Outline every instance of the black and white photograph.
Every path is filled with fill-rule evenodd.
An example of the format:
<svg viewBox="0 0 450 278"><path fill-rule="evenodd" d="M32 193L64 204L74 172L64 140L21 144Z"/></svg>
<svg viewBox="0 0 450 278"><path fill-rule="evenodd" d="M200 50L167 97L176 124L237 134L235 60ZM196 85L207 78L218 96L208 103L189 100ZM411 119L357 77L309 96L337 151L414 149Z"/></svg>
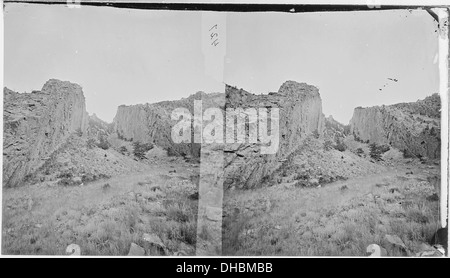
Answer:
<svg viewBox="0 0 450 278"><path fill-rule="evenodd" d="M1 206L1 255L8 257L80 256L231 257L448 257L449 37L449 8L444 6L385 6L383 1L365 1L353 6L237 3L167 4L151 1L15 1L3 0L3 144ZM192 269L181 265L180 272L213 272L212 268Z"/></svg>

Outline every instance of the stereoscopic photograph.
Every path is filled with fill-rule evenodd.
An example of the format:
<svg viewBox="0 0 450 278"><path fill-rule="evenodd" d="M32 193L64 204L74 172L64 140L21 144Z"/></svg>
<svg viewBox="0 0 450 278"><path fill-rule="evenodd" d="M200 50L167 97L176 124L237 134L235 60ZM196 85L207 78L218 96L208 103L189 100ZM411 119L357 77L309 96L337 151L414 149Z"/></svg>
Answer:
<svg viewBox="0 0 450 278"><path fill-rule="evenodd" d="M303 6L178 6L109 1L58 1L50 3L27 1L4 1L3 10L3 139L1 221L1 255L7 256L253 256L443 257L448 255L448 9L441 7L391 7L363 4L351 7Z"/></svg>

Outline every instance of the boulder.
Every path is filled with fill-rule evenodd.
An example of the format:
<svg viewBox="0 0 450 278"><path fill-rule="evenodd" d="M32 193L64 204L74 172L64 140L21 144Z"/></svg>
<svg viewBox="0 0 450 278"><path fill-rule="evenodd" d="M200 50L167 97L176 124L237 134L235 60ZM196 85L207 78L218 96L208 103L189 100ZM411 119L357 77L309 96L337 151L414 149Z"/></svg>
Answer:
<svg viewBox="0 0 450 278"><path fill-rule="evenodd" d="M131 243L130 248L128 255L129 256L145 256L145 249L134 243Z"/></svg>

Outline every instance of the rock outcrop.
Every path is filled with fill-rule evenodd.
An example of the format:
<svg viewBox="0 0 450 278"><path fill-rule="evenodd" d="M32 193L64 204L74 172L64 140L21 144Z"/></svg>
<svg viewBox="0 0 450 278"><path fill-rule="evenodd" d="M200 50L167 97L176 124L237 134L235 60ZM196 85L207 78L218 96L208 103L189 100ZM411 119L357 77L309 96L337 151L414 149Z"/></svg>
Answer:
<svg viewBox="0 0 450 278"><path fill-rule="evenodd" d="M100 139L101 137L105 138L109 136L113 131L114 126L110 123L108 123L104 121L97 117L95 113L93 115L89 115L88 120L88 127L86 133L89 138Z"/></svg>
<svg viewBox="0 0 450 278"><path fill-rule="evenodd" d="M119 138L130 141L136 141L144 143L152 143L169 151L170 154L179 155L190 155L198 158L200 154L200 144L194 143L192 131L191 143L183 143L175 144L171 137L172 127L178 122L171 119L171 113L177 108L187 108L193 116L194 110L194 100L202 100L202 106L203 110L209 107L223 107L224 94L216 93L207 94L200 92L183 99L174 101L167 101L151 104L142 104L127 106L123 105L119 106L113 122L115 131Z"/></svg>
<svg viewBox="0 0 450 278"><path fill-rule="evenodd" d="M88 124L88 117L85 107L85 100L82 89L79 85L68 82L51 79L45 83L41 91L34 91L30 93L17 93L4 87L3 136L3 186L18 186L28 174L32 173L45 162L46 158L64 142L72 132L85 132Z"/></svg>
<svg viewBox="0 0 450 278"><path fill-rule="evenodd" d="M225 176L224 187L227 188L233 187L246 189L258 187L281 165L283 160L296 149L309 134L317 133L319 136L323 134L324 124L324 118L322 112L322 105L320 95L316 87L303 83L299 83L292 81L287 81L280 88L278 92L265 95L255 95L234 87L226 86L226 108L260 108L264 107L269 108L279 108L279 146L278 151L274 154L261 154L260 150L261 146L260 142L256 143L232 144L225 144L224 148L225 158Z"/></svg>
<svg viewBox="0 0 450 278"><path fill-rule="evenodd" d="M350 122L351 126L351 132L357 140L379 144L388 144L402 151L407 155L421 157L436 158L440 158L440 98L437 93L422 100L412 103L403 103L387 106L378 106L366 108L357 107L354 111L353 117Z"/></svg>
<svg viewBox="0 0 450 278"><path fill-rule="evenodd" d="M223 115L223 123L227 122L225 109L248 108L279 108L279 144L278 151L274 154L261 154L261 143L244 143L224 144L225 164L225 187L253 188L259 186L263 180L279 166L280 162L299 146L304 138L309 134L316 133L322 136L324 127L324 117L322 113L321 99L317 88L307 84L287 81L280 87L279 91L265 95L255 95L234 87L226 85L225 95L218 93L207 94L200 92L183 99L175 101L167 101L151 104L144 104L128 106L120 106L114 119L114 129L119 138L130 141L136 141L154 144L167 150L172 154L179 155L191 155L196 157L200 155L201 144L195 143L184 143L178 144L174 143L171 137L172 127L178 122L171 119L171 112L177 108L187 108L193 115L194 109L194 100L202 100L202 110L213 107L222 109ZM224 140L227 133L224 128Z"/></svg>
<svg viewBox="0 0 450 278"><path fill-rule="evenodd" d="M350 126L348 125L344 125L335 120L334 119L331 115L329 117L325 118L325 126L324 133L327 138L332 140L337 141L344 138L349 134L350 130Z"/></svg>

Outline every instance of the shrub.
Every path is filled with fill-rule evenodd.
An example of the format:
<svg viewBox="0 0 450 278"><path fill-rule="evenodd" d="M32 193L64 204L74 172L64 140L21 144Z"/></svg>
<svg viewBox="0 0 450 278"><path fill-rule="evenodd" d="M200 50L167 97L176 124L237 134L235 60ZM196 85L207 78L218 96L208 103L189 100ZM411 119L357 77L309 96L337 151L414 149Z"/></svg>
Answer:
<svg viewBox="0 0 450 278"><path fill-rule="evenodd" d="M57 175L57 178L65 178L69 179L73 177L73 174L70 172L62 172L64 173L59 173L61 174Z"/></svg>
<svg viewBox="0 0 450 278"><path fill-rule="evenodd" d="M370 157L375 160L378 161L382 160L381 155L391 149L390 148L388 145L378 145L375 143L373 143L369 145L370 151Z"/></svg>
<svg viewBox="0 0 450 278"><path fill-rule="evenodd" d="M358 156L362 156L360 155L364 154L364 150L362 148L358 148L357 150L356 148L356 153Z"/></svg>
<svg viewBox="0 0 450 278"><path fill-rule="evenodd" d="M301 180L297 181L294 185L294 186L299 188L310 187L310 185L308 181L304 180Z"/></svg>
<svg viewBox="0 0 450 278"><path fill-rule="evenodd" d="M77 132L75 132L78 137L82 137L83 136L83 132L82 132L81 128L79 128L75 131Z"/></svg>
<svg viewBox="0 0 450 278"><path fill-rule="evenodd" d="M111 187L109 183L104 183L106 184L102 185L102 190L106 190L110 188Z"/></svg>
<svg viewBox="0 0 450 278"><path fill-rule="evenodd" d="M343 152L347 149L347 147L344 142L343 142L340 140L339 139L335 147L336 150Z"/></svg>
<svg viewBox="0 0 450 278"><path fill-rule="evenodd" d="M332 141L328 140L326 140L323 145L324 149L327 151L332 150L330 149L334 146L333 145Z"/></svg>
<svg viewBox="0 0 450 278"><path fill-rule="evenodd" d="M437 133L435 128L433 127L431 127L429 134L433 136L435 136L439 134Z"/></svg>
<svg viewBox="0 0 450 278"><path fill-rule="evenodd" d="M170 156L176 156L180 154L176 151L175 150L174 148L170 147L168 147L167 150L167 155Z"/></svg>
<svg viewBox="0 0 450 278"><path fill-rule="evenodd" d="M110 144L104 137L100 137L100 142L96 145L100 148L104 150L105 150L109 149L110 145Z"/></svg>
<svg viewBox="0 0 450 278"><path fill-rule="evenodd" d="M119 149L119 152L123 155L125 155L128 151L126 147L125 146L121 146Z"/></svg>
<svg viewBox="0 0 450 278"><path fill-rule="evenodd" d="M133 153L136 157L140 159L144 159L146 158L145 156L146 152L154 148L153 144L149 143L141 143L137 141L133 143Z"/></svg>
<svg viewBox="0 0 450 278"><path fill-rule="evenodd" d="M97 174L85 173L87 174L83 174L81 178L82 178L82 182L85 183L92 182L101 179L109 179L110 177L109 175L103 174Z"/></svg>
<svg viewBox="0 0 450 278"><path fill-rule="evenodd" d="M87 140L87 147L90 149L94 148L96 145L96 143L94 139L92 138L91 138Z"/></svg>
<svg viewBox="0 0 450 278"><path fill-rule="evenodd" d="M403 153L403 157L406 158L413 158L414 156L414 154L410 151L407 149L405 149L401 152Z"/></svg>
<svg viewBox="0 0 450 278"><path fill-rule="evenodd" d="M316 130L314 130L313 133L314 138L318 139L320 136L319 132Z"/></svg>

